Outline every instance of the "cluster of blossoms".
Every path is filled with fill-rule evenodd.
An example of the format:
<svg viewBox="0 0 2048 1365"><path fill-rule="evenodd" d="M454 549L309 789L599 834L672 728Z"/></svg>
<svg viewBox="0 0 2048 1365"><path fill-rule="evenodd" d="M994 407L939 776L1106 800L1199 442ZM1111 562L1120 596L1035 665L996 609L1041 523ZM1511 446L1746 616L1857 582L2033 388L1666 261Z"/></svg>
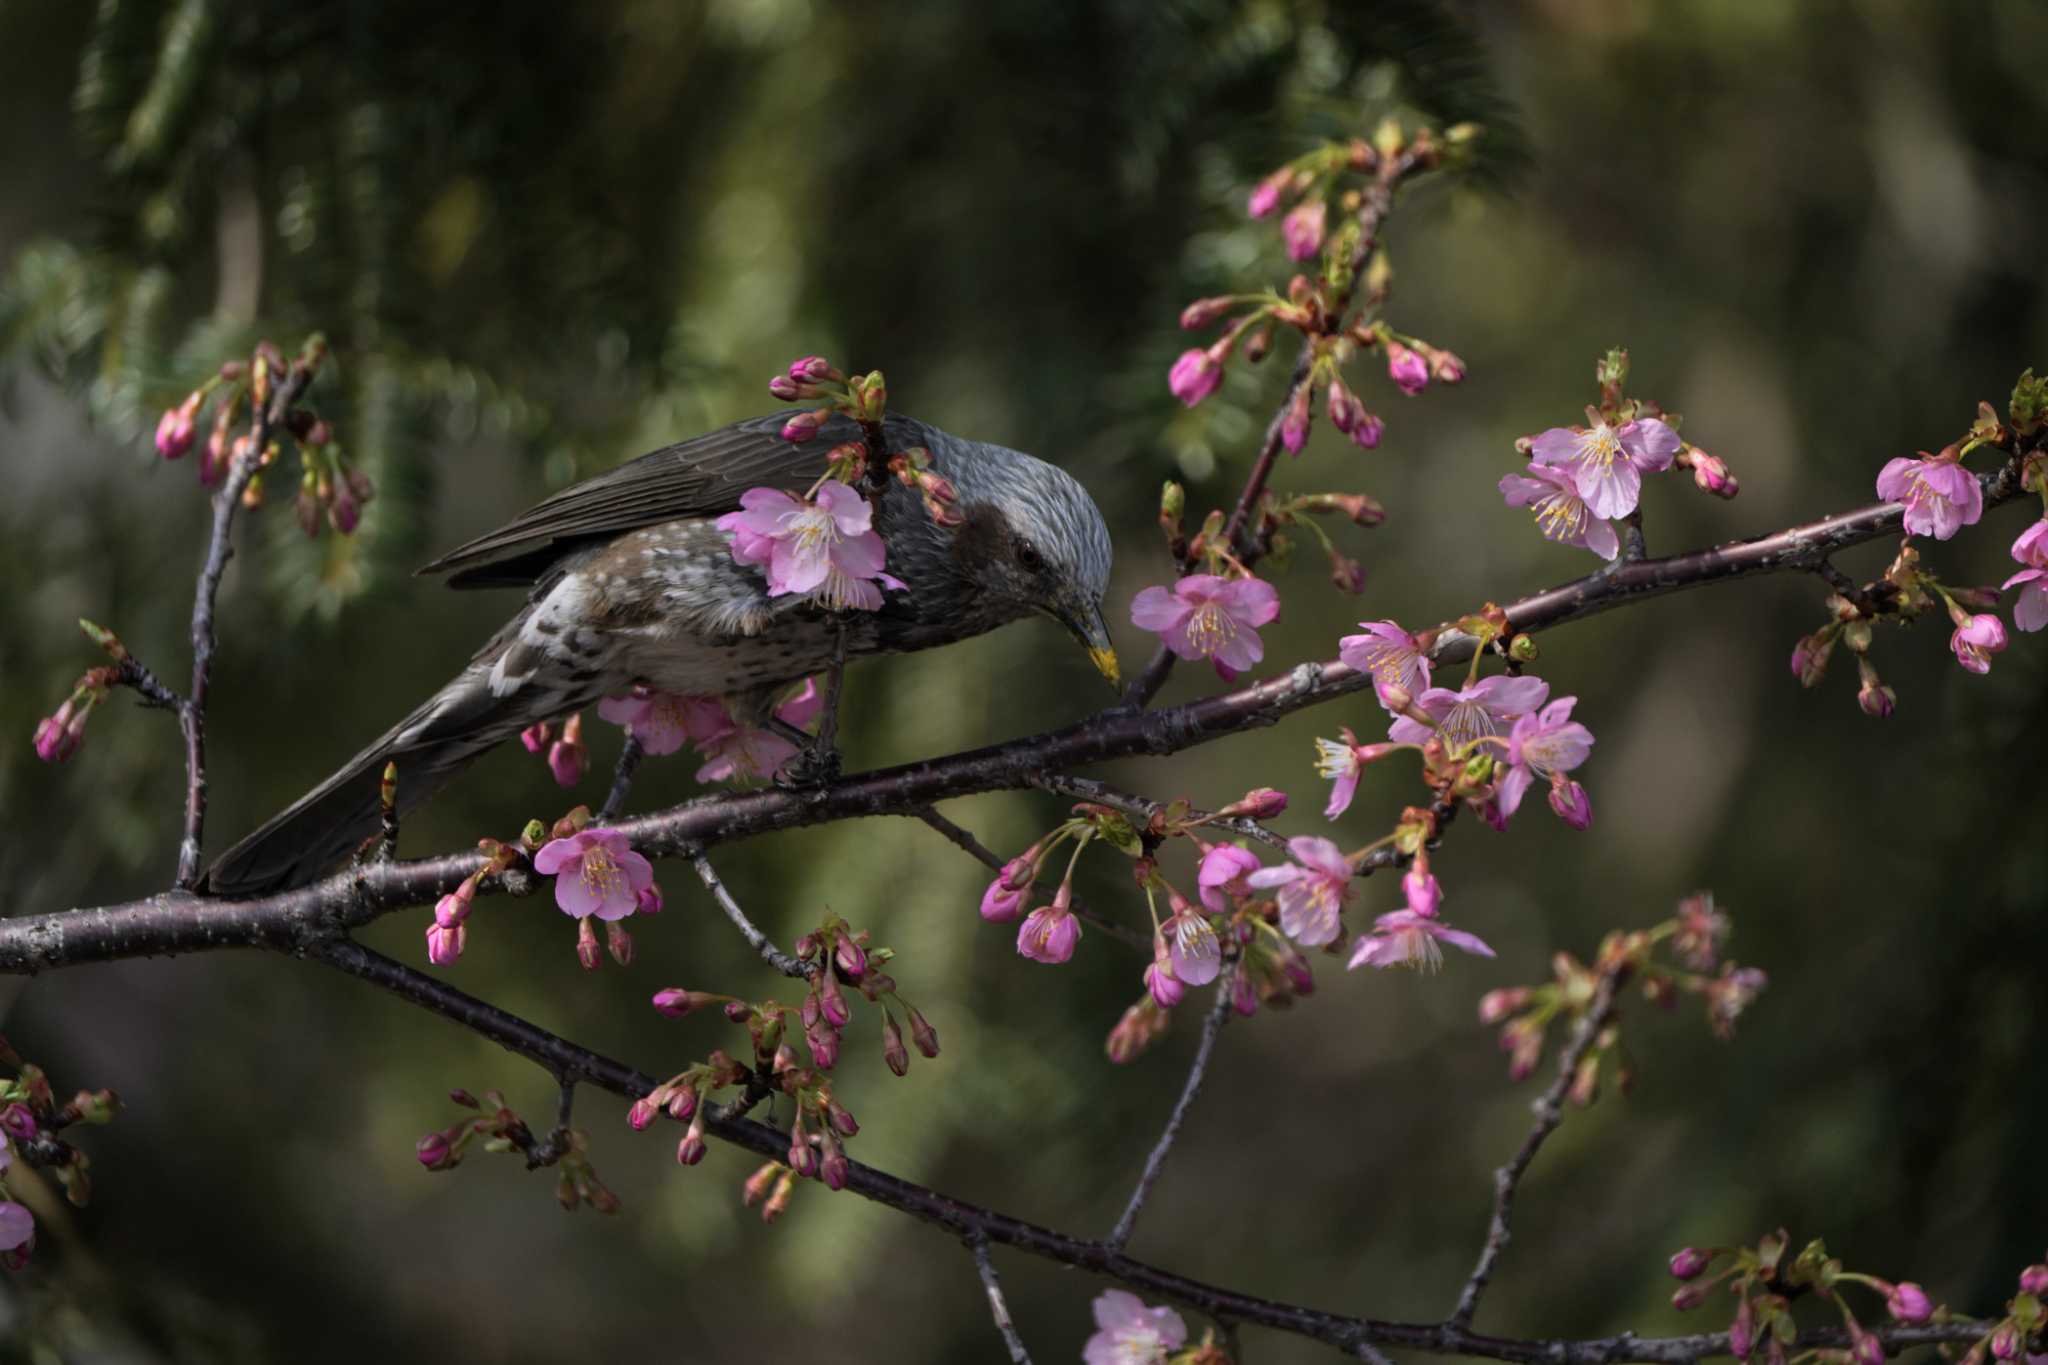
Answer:
<svg viewBox="0 0 2048 1365"><path fill-rule="evenodd" d="M1645 1000L1667 1010L1687 993L1704 1000L1709 1024L1717 1038L1731 1038L1735 1022L1768 983L1764 972L1723 959L1722 947L1730 928L1727 916L1716 908L1712 894L1703 891L1682 901L1673 917L1647 930L1609 933L1589 966L1564 951L1553 957L1553 981L1534 986L1498 988L1483 995L1477 1011L1482 1025L1500 1026L1499 1045L1508 1055L1511 1080L1525 1080L1539 1064L1552 1026L1564 1021L1568 1033L1593 1005L1602 980L1611 981L1611 992L1638 982ZM1630 1078L1618 1049L1619 1027L1610 1021L1592 1041L1572 1078L1567 1097L1584 1106L1596 1096L1602 1066L1612 1058L1625 1089Z"/></svg>
<svg viewBox="0 0 2048 1365"><path fill-rule="evenodd" d="M481 881L527 861L537 874L553 878L556 906L578 922L577 957L586 971L598 968L605 950L622 966L631 963L634 943L623 921L631 916L659 914L665 903L648 858L634 850L624 832L591 826L588 807L578 806L550 827L531 820L515 843L481 839L479 864L455 890L441 897L434 907L434 922L426 932L428 959L435 965L449 965L459 959L467 943L467 922ZM604 924L605 946L600 950L597 924Z"/></svg>
<svg viewBox="0 0 2048 1365"><path fill-rule="evenodd" d="M704 760L693 775L697 782L765 782L798 753L798 747L779 730L770 729L734 713L726 698L711 695L670 693L642 686L627 694L602 700L597 707L599 717L623 727L646 755L672 755L688 743ZM580 712L560 723L540 722L520 733L527 751L543 755L557 782L565 788L577 785L585 775L589 761ZM772 709L773 719L791 731L807 731L816 723L823 706L823 694L812 678L793 687Z"/></svg>
<svg viewBox="0 0 2048 1365"><path fill-rule="evenodd" d="M120 665L89 668L74 684L70 693L54 713L39 720L33 736L34 750L40 760L51 763L64 762L74 755L83 744L86 726L94 709L107 698L112 688L121 681Z"/></svg>
<svg viewBox="0 0 2048 1365"><path fill-rule="evenodd" d="M1850 1338L1847 1348L1816 1348L1797 1357L1824 1365L1882 1365L1887 1353L1883 1341L1859 1320L1844 1290L1852 1284L1879 1297L1892 1321L1907 1326L1952 1320L1949 1309L1936 1306L1922 1285L1846 1270L1818 1238L1788 1259L1789 1237L1782 1228L1750 1246L1681 1249L1669 1259L1671 1275L1684 1282L1672 1296L1673 1305L1685 1311L1702 1305L1716 1285L1725 1285L1738 1304L1729 1326L1730 1352L1744 1362L1760 1359L1764 1365L1787 1365L1787 1346L1798 1334L1791 1307L1795 1298L1808 1295L1831 1306L1840 1316ZM2017 1292L1998 1321L1962 1357L1966 1365L1986 1365L1987 1360L2015 1361L2035 1350L2048 1319L2042 1300L2048 1296L2048 1264L2036 1263L2020 1271ZM1707 1272L1724 1259L1726 1263L1710 1276Z"/></svg>
<svg viewBox="0 0 2048 1365"><path fill-rule="evenodd" d="M680 1019L716 1005L729 1021L747 1028L753 1061L748 1066L720 1049L665 1080L631 1106L627 1122L637 1131L646 1129L662 1114L689 1125L677 1148L677 1162L692 1166L704 1158L708 1098L734 1086L751 1102L774 1092L788 1096L796 1106L787 1157L762 1168L746 1183L747 1204L762 1203L763 1217L771 1222L786 1208L795 1179L815 1177L834 1190L844 1188L851 1168L842 1143L859 1131L853 1115L834 1096L827 1073L837 1066L841 1036L853 1018L846 992L855 991L880 1009L884 1061L898 1077L908 1072L909 1054L896 1011L902 1011L914 1047L928 1059L940 1054L937 1033L921 1011L904 999L886 967L895 958L892 949L869 946L869 936L834 916L797 942L797 960L807 968L808 989L795 1012L773 1000L757 1002L682 988L666 988L653 995L653 1007L666 1017ZM810 1062L801 1061L790 1038L792 1021L801 1031Z"/></svg>
<svg viewBox="0 0 2048 1365"><path fill-rule="evenodd" d="M1650 401L1625 397L1628 352L1616 348L1596 365L1602 403L1586 408L1587 425L1552 428L1517 442L1517 450L1531 460L1523 473L1504 476L1498 486L1508 506L1533 510L1540 534L1551 541L1590 551L1611 562L1622 552L1613 521L1637 512L1644 476L1676 467L1689 468L1699 489L1724 498L1736 497L1740 485L1722 460L1682 440L1676 428L1679 419Z"/></svg>
<svg viewBox="0 0 2048 1365"><path fill-rule="evenodd" d="M1098 1295L1091 1306L1096 1330L1088 1339L1083 1350L1084 1365L1230 1365L1231 1358L1210 1334L1200 1343L1189 1345L1187 1324L1171 1307L1150 1307L1129 1291L1111 1288Z"/></svg>
<svg viewBox="0 0 2048 1365"><path fill-rule="evenodd" d="M15 1271L25 1267L35 1247L36 1225L32 1212L12 1195L6 1176L18 1159L54 1174L72 1205L85 1206L90 1195L89 1160L84 1152L57 1135L78 1123L103 1125L111 1121L122 1105L112 1090L82 1091L60 1106L43 1069L20 1058L6 1040L0 1037L0 1064L16 1073L0 1085L0 1269Z"/></svg>
<svg viewBox="0 0 2048 1365"><path fill-rule="evenodd" d="M1377 350L1384 358L1389 380L1406 395L1419 394L1430 382L1457 383L1465 370L1456 354L1395 330L1377 316L1391 275L1383 254L1375 255L1377 226L1397 185L1406 175L1442 164L1445 148L1426 127L1410 135L1390 120L1381 125L1374 138L1327 143L1277 169L1260 182L1247 205L1252 218L1268 218L1290 200L1299 200L1280 221L1289 258L1299 263L1321 260L1317 278L1296 274L1285 291L1217 296L1191 302L1181 315L1182 328L1196 331L1229 320L1222 337L1207 346L1188 349L1174 362L1167 380L1173 395L1192 407L1218 390L1227 365L1240 346L1254 364L1269 352L1276 328L1292 328L1301 335L1310 363L1304 381L1293 388L1278 434L1289 453L1299 453L1309 436L1314 392L1321 388L1330 424L1362 449L1376 448L1384 433L1384 420L1366 407L1343 379L1344 366L1357 354ZM1369 287L1362 312L1354 317L1349 309L1361 270ZM1476 130L1458 129L1446 136L1449 146L1462 146ZM1346 188L1344 179L1353 173L1367 178L1364 188ZM1330 230L1332 203L1341 215L1338 228Z"/></svg>
<svg viewBox="0 0 2048 1365"><path fill-rule="evenodd" d="M1951 622L1950 649L1961 668L1983 675L2009 643L2005 622L1994 612L2002 588L1949 585L1923 563L1915 536L1945 541L1983 517L1985 488L1964 463L1973 451L1987 447L2004 453L2018 465L2021 488L2041 499L2044 517L2025 528L2010 547L2018 568L2001 586L2017 593L2012 605L2012 623L2023 632L2048 627L2048 453L2028 447L2048 425L2048 380L2037 380L2029 369L2014 387L2005 421L1984 402L1965 436L1934 453L1889 460L1876 479L1877 494L1900 505L1905 536L1897 555L1880 578L1855 589L1845 582L1827 599L1828 621L1795 643L1790 668L1805 687L1819 683L1838 644L1856 656L1859 675L1858 704L1869 715L1885 718L1896 708L1896 693L1881 680L1869 655L1875 624L1909 624L1938 605Z"/></svg>
<svg viewBox="0 0 2048 1365"><path fill-rule="evenodd" d="M770 381L770 393L785 401L828 400L787 419L781 438L799 444L817 440L834 417L849 418L859 429L858 437L835 444L824 456L826 469L801 497L779 488L757 487L742 494L740 510L721 516L716 525L728 534L734 561L763 570L770 596L800 596L832 610L878 610L885 590L900 590L906 585L885 571L886 546L873 527L872 495L892 476L919 493L929 515L941 525L957 524L956 493L949 481L933 469L929 451L921 447L886 452L883 431L888 389L880 371L848 376L817 355L797 360Z"/></svg>
<svg viewBox="0 0 2048 1365"><path fill-rule="evenodd" d="M588 1155L588 1135L581 1129L559 1128L544 1139L536 1138L527 1122L508 1106L502 1093L487 1089L480 1099L458 1088L448 1094L452 1102L476 1115L420 1137L414 1151L423 1168L434 1173L456 1168L473 1147L492 1154L512 1153L522 1157L528 1166L552 1165L557 1168L556 1196L563 1210L571 1212L584 1205L602 1213L615 1213L622 1207L617 1196L599 1180Z"/></svg>
<svg viewBox="0 0 2048 1365"><path fill-rule="evenodd" d="M155 433L155 450L167 462L181 459L196 447L201 451L197 466L201 485L218 485L250 452L250 434L231 434L247 408L259 409L270 400L271 388L287 370L287 364L273 342L260 341L250 361L228 361L176 405L162 412ZM286 416L286 428L298 448L302 472L294 512L307 536L317 535L323 522L344 535L352 532L359 522L363 505L374 497L374 485L367 475L347 458L328 424L309 409L295 408ZM263 476L281 456L280 444L273 438L255 455L256 469L242 495L245 506L259 506L264 498ZM300 365L317 366L325 351L324 339L309 339L299 358ZM197 431L210 401L213 405L209 434L201 445Z"/></svg>

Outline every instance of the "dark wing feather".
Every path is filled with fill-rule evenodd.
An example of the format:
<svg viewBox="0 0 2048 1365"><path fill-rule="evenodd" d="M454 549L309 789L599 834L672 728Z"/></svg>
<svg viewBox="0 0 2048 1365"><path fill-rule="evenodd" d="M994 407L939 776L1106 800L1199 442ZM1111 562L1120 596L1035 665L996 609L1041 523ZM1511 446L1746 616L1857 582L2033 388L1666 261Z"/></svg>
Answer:
<svg viewBox="0 0 2048 1365"><path fill-rule="evenodd" d="M452 587L528 586L540 580L566 553L635 529L672 520L716 516L735 509L746 489L763 486L803 489L825 471L825 454L833 445L858 436L858 427L839 417L827 423L816 440L795 445L779 438L786 414L749 419L638 458L551 496L503 527L468 542L417 571L422 574L450 573ZM892 417L889 432L892 447L924 441L922 424Z"/></svg>

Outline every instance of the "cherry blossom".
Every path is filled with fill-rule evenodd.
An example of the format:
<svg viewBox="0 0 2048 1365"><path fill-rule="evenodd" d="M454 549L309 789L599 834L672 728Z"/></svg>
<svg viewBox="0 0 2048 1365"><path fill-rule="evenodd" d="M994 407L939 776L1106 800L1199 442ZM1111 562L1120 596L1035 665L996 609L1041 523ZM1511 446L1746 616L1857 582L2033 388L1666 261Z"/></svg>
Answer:
<svg viewBox="0 0 2048 1365"><path fill-rule="evenodd" d="M1904 526L1909 535L1930 535L1939 540L1951 539L1962 526L1975 524L1982 515L1982 492L1976 478L1956 460L1922 454L1922 458L1899 457L1887 462L1876 481L1877 496L1904 504Z"/></svg>
<svg viewBox="0 0 2048 1365"><path fill-rule="evenodd" d="M1431 376L1430 364L1420 353L1389 337L1384 343L1389 378L1406 394L1412 396L1420 393L1427 385Z"/></svg>
<svg viewBox="0 0 2048 1365"><path fill-rule="evenodd" d="M1431 667L1427 653L1417 639L1391 620L1360 623L1361 634L1342 637L1339 642L1340 660L1348 666L1373 677L1376 693L1385 705L1385 689L1392 684L1415 696L1429 688Z"/></svg>
<svg viewBox="0 0 2048 1365"><path fill-rule="evenodd" d="M1277 888L1281 929L1303 947L1319 947L1333 941L1341 930L1340 915L1351 894L1352 866L1334 842L1317 836L1298 836L1287 841L1292 863L1253 872L1246 880L1256 888Z"/></svg>
<svg viewBox="0 0 2048 1365"><path fill-rule="evenodd" d="M736 562L766 567L770 597L803 593L831 608L877 609L882 603L882 587L897 585L883 571L886 553L881 537L872 528L873 509L861 495L843 483L828 480L817 490L816 501L805 501L777 488L753 488L741 496L741 510L720 516L716 526L732 535L731 550Z"/></svg>
<svg viewBox="0 0 2048 1365"><path fill-rule="evenodd" d="M783 736L766 729L733 723L729 729L700 741L698 746L708 761L693 774L698 782L734 780L761 781L771 776L798 751L795 745ZM823 699L814 679L806 679L799 691L775 708L775 718L798 730L807 729L822 709Z"/></svg>
<svg viewBox="0 0 2048 1365"><path fill-rule="evenodd" d="M1301 202L1282 219L1281 231L1289 257L1298 263L1314 259L1321 249L1325 233L1327 214L1327 203L1319 198L1312 198Z"/></svg>
<svg viewBox="0 0 2048 1365"><path fill-rule="evenodd" d="M2022 631L2038 631L2048 624L2048 519L2033 523L2015 542L2011 552L2013 558L2025 567L2004 582L2003 587L2009 590L2017 587L2019 591L2013 605L2013 623Z"/></svg>
<svg viewBox="0 0 2048 1365"><path fill-rule="evenodd" d="M1163 1365L1169 1354L1185 1343L1188 1330L1178 1313L1167 1307L1147 1307L1136 1295L1118 1288L1102 1292L1093 1302L1093 1315L1098 1330L1085 1342L1083 1359L1086 1365Z"/></svg>
<svg viewBox="0 0 2048 1365"><path fill-rule="evenodd" d="M1251 889L1246 878L1262 866L1257 855L1238 845L1220 843L1206 846L1196 874L1200 900L1204 906L1219 913L1228 909L1226 895L1245 895Z"/></svg>
<svg viewBox="0 0 2048 1365"><path fill-rule="evenodd" d="M1442 943L1473 955L1493 957L1495 952L1477 936L1450 928L1432 915L1423 915L1409 908L1378 916L1373 930L1358 937L1347 966L1351 970L1367 964L1379 968L1403 965L1434 972L1442 966Z"/></svg>
<svg viewBox="0 0 2048 1365"><path fill-rule="evenodd" d="M723 738L736 728L722 701L714 697L674 693L637 687L628 695L602 699L597 708L601 718L624 727L648 755L659 756L673 754L687 742L702 746Z"/></svg>
<svg viewBox="0 0 2048 1365"><path fill-rule="evenodd" d="M1046 964L1062 964L1070 959L1081 935L1081 925L1070 909L1072 885L1063 883L1051 903L1033 910L1019 927L1017 950L1021 956Z"/></svg>
<svg viewBox="0 0 2048 1365"><path fill-rule="evenodd" d="M1455 749L1483 736L1499 735L1509 730L1516 719L1540 708L1548 697L1548 683L1532 676L1493 675L1456 692L1441 688L1430 688L1415 699L1415 707L1435 721L1435 730L1410 716L1397 717L1388 734L1394 742L1425 744L1433 732L1441 735L1446 744Z"/></svg>
<svg viewBox="0 0 2048 1365"><path fill-rule="evenodd" d="M1174 913L1163 927L1171 967L1176 979L1188 985L1204 985L1215 979L1221 968L1221 947L1218 937L1206 916L1177 896L1174 900Z"/></svg>
<svg viewBox="0 0 2048 1365"><path fill-rule="evenodd" d="M1518 716L1508 734L1505 760L1509 770L1498 780L1498 798L1503 815L1512 815L1536 777L1552 779L1581 765L1589 755L1595 738L1585 726L1570 719L1577 698L1565 697L1549 702L1540 712Z"/></svg>
<svg viewBox="0 0 2048 1365"><path fill-rule="evenodd" d="M1341 730L1341 741L1318 737L1315 741L1318 749L1318 771L1334 783L1329 801L1325 809L1326 818L1335 820L1351 804L1362 769L1399 746L1389 743L1361 745L1348 727Z"/></svg>
<svg viewBox="0 0 2048 1365"><path fill-rule="evenodd" d="M1259 578L1226 579L1215 575L1197 574L1181 578L1171 590L1156 586L1143 589L1132 599L1131 616L1134 625L1157 634L1173 653L1184 660L1208 658L1226 682L1263 659L1263 645L1256 628L1271 623L1280 613L1279 595L1272 585Z"/></svg>
<svg viewBox="0 0 2048 1365"><path fill-rule="evenodd" d="M1503 476L1498 485L1509 507L1532 507L1540 534L1551 541L1588 550L1611 562L1619 553L1619 540L1610 522L1592 515L1578 489L1577 479L1570 471L1542 463L1531 463L1524 474Z"/></svg>
<svg viewBox="0 0 2048 1365"><path fill-rule="evenodd" d="M1988 673L1991 665L1990 655L2004 650L2008 641L2003 625L1998 617L1988 614L1965 615L1959 611L1952 613L1957 626L1951 637L1950 646L1960 664L1969 671L1980 674Z"/></svg>
<svg viewBox="0 0 2048 1365"><path fill-rule="evenodd" d="M1215 392L1222 380L1222 358L1203 348L1190 348L1178 357L1169 374L1169 387L1174 396L1189 407L1195 406Z"/></svg>
<svg viewBox="0 0 2048 1365"><path fill-rule="evenodd" d="M1588 509L1596 517L1609 519L1624 516L1637 507L1643 474L1669 468L1680 446L1680 438L1669 425L1655 418L1638 419L1616 428L1589 411L1590 427L1561 427L1548 429L1533 440L1531 448L1537 462L1570 472Z"/></svg>
<svg viewBox="0 0 2048 1365"><path fill-rule="evenodd" d="M644 856L632 850L625 833L602 829L585 829L571 836L552 840L533 855L535 871L555 878L556 904L568 915L614 921L632 915L637 910L639 892L653 883L652 866Z"/></svg>

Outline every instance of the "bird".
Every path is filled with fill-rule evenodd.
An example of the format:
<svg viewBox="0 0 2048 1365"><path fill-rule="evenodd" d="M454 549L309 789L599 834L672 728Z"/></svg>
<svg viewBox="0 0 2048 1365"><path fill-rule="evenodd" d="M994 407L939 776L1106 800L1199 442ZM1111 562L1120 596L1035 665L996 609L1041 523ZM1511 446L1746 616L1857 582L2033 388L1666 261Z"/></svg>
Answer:
<svg viewBox="0 0 2048 1365"><path fill-rule="evenodd" d="M803 595L771 596L762 568L739 562L716 520L756 486L803 494L826 471L828 450L864 434L848 417L833 416L807 441L783 439L784 414L754 417L647 454L556 493L502 527L463 544L418 570L460 589L525 588L526 603L475 655L454 679L317 787L223 854L207 872L202 889L215 896L252 896L309 884L361 847L381 827L380 780L387 763L396 763L398 815L416 808L481 755L525 729L640 686L663 692L726 696L736 715L766 720L777 696L793 684L859 656L915 651L956 642L1036 614L1064 625L1114 687L1119 668L1102 609L1112 565L1112 544L1100 510L1077 479L1046 461L1002 446L958 437L894 412L882 424L888 451L924 446L934 469L954 486L957 524L941 525L915 491L890 478L875 498L873 525L886 546L886 570L903 583L874 610L832 611Z"/></svg>

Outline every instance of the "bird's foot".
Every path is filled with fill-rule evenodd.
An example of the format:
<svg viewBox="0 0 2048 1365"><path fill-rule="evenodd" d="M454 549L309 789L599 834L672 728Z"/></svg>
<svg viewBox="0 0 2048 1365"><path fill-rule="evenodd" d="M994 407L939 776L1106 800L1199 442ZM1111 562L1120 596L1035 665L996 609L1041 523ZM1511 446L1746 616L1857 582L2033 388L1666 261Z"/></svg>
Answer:
<svg viewBox="0 0 2048 1365"><path fill-rule="evenodd" d="M773 779L776 786L785 790L800 791L818 788L836 780L841 772L841 756L835 747L815 742L801 749L777 770Z"/></svg>

